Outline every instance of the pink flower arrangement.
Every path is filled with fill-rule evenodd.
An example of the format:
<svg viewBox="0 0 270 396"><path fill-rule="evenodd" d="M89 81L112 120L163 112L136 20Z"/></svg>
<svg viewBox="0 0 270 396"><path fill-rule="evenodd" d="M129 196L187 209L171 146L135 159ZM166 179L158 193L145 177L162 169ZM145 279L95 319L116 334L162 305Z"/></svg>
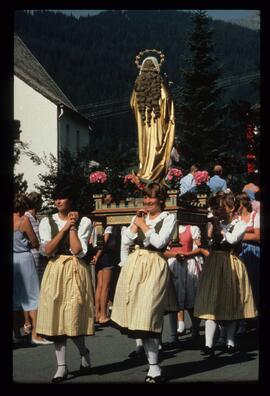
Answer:
<svg viewBox="0 0 270 396"><path fill-rule="evenodd" d="M106 182L107 180L107 174L105 172L101 171L94 171L96 172L92 172L89 177L90 183L98 183L102 184Z"/></svg>
<svg viewBox="0 0 270 396"><path fill-rule="evenodd" d="M124 176L124 188L128 193L130 195L135 195L137 194L139 190L143 190L145 186L145 184L139 180L141 179L134 174L130 173Z"/></svg>
<svg viewBox="0 0 270 396"><path fill-rule="evenodd" d="M145 185L144 183L140 182L138 177L137 177L133 174L126 174L128 175L124 176L124 184L132 184L139 189L142 190L144 189Z"/></svg>
<svg viewBox="0 0 270 396"><path fill-rule="evenodd" d="M202 183L206 183L209 179L209 175L207 171L197 171L194 176L195 181L196 185L201 185Z"/></svg>
<svg viewBox="0 0 270 396"><path fill-rule="evenodd" d="M181 179L183 175L181 170L177 168L170 168L167 174L166 178L168 181L172 181L173 179L174 178L178 180L180 180Z"/></svg>
<svg viewBox="0 0 270 396"><path fill-rule="evenodd" d="M134 183L133 178L134 178L133 174L128 174L124 176L124 182L125 184L130 183Z"/></svg>
<svg viewBox="0 0 270 396"><path fill-rule="evenodd" d="M178 189L179 187L179 182L183 175L181 170L177 168L170 168L165 178L165 181L167 185L170 189Z"/></svg>

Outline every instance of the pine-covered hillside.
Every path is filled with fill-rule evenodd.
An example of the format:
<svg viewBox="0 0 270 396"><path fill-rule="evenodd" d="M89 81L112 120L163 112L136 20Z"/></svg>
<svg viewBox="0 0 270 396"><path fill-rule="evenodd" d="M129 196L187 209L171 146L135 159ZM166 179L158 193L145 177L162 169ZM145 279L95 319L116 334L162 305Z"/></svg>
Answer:
<svg viewBox="0 0 270 396"><path fill-rule="evenodd" d="M185 67L184 60L188 56L187 42L192 26L190 13L173 10L132 10L120 11L109 10L98 15L76 18L72 16L46 11L39 11L32 13L17 10L15 17L15 30L73 103L78 105L125 98L130 95L137 71L134 61L135 57L140 50L147 48L154 48L162 50L166 57L163 70L176 85L181 85L181 68ZM259 33L243 27L220 21L211 21L211 27L214 31L215 53L217 60L217 65L222 65L221 74L221 79L233 75L248 75L259 70ZM225 100L232 98L248 98L252 103L258 99L258 94L252 84L234 85L230 85L224 92Z"/></svg>

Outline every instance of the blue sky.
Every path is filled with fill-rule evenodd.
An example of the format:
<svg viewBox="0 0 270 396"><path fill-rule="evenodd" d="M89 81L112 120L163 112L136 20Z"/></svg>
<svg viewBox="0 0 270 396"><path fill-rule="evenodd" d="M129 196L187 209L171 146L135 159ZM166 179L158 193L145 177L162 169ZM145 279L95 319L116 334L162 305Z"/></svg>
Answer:
<svg viewBox="0 0 270 396"><path fill-rule="evenodd" d="M256 10L206 10L208 11L208 15L214 19L220 19L226 21L234 19L237 19L248 18L256 12ZM67 14L72 14L77 17L81 16L94 15L98 14L104 10L52 10L55 11L61 11Z"/></svg>

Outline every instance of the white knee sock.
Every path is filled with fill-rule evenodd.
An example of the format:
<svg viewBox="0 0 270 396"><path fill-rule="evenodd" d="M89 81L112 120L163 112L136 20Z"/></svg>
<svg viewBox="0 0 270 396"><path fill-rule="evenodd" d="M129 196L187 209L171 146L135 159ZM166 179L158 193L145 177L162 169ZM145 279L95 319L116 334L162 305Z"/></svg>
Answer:
<svg viewBox="0 0 270 396"><path fill-rule="evenodd" d="M217 326L217 324L215 321L211 320L206 320L205 325L205 346L212 348L213 346L214 338Z"/></svg>
<svg viewBox="0 0 270 396"><path fill-rule="evenodd" d="M65 340L61 342L55 342L55 350L57 362L58 367L54 377L63 377L65 374L67 370L66 363L65 355L66 351L66 340Z"/></svg>
<svg viewBox="0 0 270 396"><path fill-rule="evenodd" d="M178 320L178 325L177 332L181 333L184 332L185 328L185 322L182 320Z"/></svg>
<svg viewBox="0 0 270 396"><path fill-rule="evenodd" d="M161 375L161 369L158 363L158 351L159 339L153 338L148 338L143 340L143 344L147 357L149 365L149 370L147 375L152 377L156 377L160 375Z"/></svg>
<svg viewBox="0 0 270 396"><path fill-rule="evenodd" d="M136 351L140 351L141 347L142 349L143 343L142 339L137 339L135 340L136 342Z"/></svg>
<svg viewBox="0 0 270 396"><path fill-rule="evenodd" d="M83 336L79 336L77 337L71 337L72 340L78 349L81 356L81 363L83 367L86 367L91 366L90 359L90 354L88 350L85 345L85 337Z"/></svg>
<svg viewBox="0 0 270 396"><path fill-rule="evenodd" d="M234 347L235 345L234 338L236 330L236 321L231 321L226 325L227 333L227 345L230 346Z"/></svg>

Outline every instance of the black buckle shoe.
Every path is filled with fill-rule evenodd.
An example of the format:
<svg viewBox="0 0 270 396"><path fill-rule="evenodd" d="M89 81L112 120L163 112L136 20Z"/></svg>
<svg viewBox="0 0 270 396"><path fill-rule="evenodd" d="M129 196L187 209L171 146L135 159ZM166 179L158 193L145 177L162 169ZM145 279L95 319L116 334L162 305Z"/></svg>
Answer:
<svg viewBox="0 0 270 396"><path fill-rule="evenodd" d="M84 367L81 363L80 367L79 372L80 370L80 374L85 375L90 374L91 370L91 365L85 366ZM82 357L88 355L89 355L89 350L90 349L86 348L86 353L83 355L81 355ZM89 360L90 362L90 357Z"/></svg>
<svg viewBox="0 0 270 396"><path fill-rule="evenodd" d="M136 359L144 357L145 355L144 347L142 346L136 350L133 351L127 356L132 359Z"/></svg>
<svg viewBox="0 0 270 396"><path fill-rule="evenodd" d="M201 351L201 354L204 355L212 357L214 356L214 349L207 346L204 346Z"/></svg>
<svg viewBox="0 0 270 396"><path fill-rule="evenodd" d="M51 383L59 383L65 380L66 378L67 380L68 372L67 365L65 364L63 365L58 365L58 367L63 366L67 367L66 368L65 373L63 376L53 377L51 381Z"/></svg>
<svg viewBox="0 0 270 396"><path fill-rule="evenodd" d="M163 383L167 380L166 379L163 375L161 375L154 377L150 376L146 376L145 381L147 383Z"/></svg>
<svg viewBox="0 0 270 396"><path fill-rule="evenodd" d="M235 346L228 345L226 351L228 354L233 354L237 352L237 350Z"/></svg>
<svg viewBox="0 0 270 396"><path fill-rule="evenodd" d="M81 375L86 375L91 374L91 366L84 366L80 365L80 369L79 370Z"/></svg>
<svg viewBox="0 0 270 396"><path fill-rule="evenodd" d="M163 349L165 350L169 350L176 349L180 347L180 343L177 339L176 341L168 342L163 343Z"/></svg>

